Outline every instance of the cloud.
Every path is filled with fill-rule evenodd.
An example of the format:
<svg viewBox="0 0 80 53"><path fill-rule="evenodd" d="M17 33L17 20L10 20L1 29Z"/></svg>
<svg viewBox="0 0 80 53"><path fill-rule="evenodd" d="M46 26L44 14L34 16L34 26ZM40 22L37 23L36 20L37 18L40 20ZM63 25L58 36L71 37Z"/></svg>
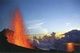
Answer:
<svg viewBox="0 0 80 53"><path fill-rule="evenodd" d="M45 28L36 28L34 29L35 28L31 29L28 31L32 34L47 34L48 32L49 31Z"/></svg>
<svg viewBox="0 0 80 53"><path fill-rule="evenodd" d="M40 23L31 24L28 29L33 29L38 28L42 28L42 26L41 25L45 23L42 22Z"/></svg>
<svg viewBox="0 0 80 53"><path fill-rule="evenodd" d="M48 33L48 30L42 26L46 23L44 22L43 22L39 20L40 21L32 21L32 24L30 21L30 24L28 26L29 32L33 34L35 33L38 34L44 34Z"/></svg>

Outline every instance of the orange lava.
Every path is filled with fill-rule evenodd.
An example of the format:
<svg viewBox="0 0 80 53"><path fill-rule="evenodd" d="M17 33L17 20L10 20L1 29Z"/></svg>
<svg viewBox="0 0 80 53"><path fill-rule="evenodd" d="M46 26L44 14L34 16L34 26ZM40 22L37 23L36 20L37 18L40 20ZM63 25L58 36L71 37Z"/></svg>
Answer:
<svg viewBox="0 0 80 53"><path fill-rule="evenodd" d="M67 51L70 52L74 51L74 43L67 43Z"/></svg>
<svg viewBox="0 0 80 53"><path fill-rule="evenodd" d="M14 32L10 30L7 29L6 31L6 35L8 42L13 43L13 38Z"/></svg>
<svg viewBox="0 0 80 53"><path fill-rule="evenodd" d="M12 25L11 28L13 28L14 31L14 34L13 35L11 33L7 33L8 40L11 43L18 45L18 46L22 46L22 47L31 48L32 49L31 43L30 41L28 35L25 35L24 23L23 23L22 16L21 16L20 10L18 9L16 10L15 15L13 16ZM10 37L12 35L12 38ZM10 36L9 35L10 35Z"/></svg>

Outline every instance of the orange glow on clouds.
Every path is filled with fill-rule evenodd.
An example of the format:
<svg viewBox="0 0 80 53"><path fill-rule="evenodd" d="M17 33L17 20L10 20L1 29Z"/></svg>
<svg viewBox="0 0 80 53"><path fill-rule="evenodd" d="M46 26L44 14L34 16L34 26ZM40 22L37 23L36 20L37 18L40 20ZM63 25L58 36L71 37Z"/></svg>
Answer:
<svg viewBox="0 0 80 53"><path fill-rule="evenodd" d="M60 39L61 38L65 37L65 35L61 35L64 33L60 32L57 32L55 35L55 37Z"/></svg>

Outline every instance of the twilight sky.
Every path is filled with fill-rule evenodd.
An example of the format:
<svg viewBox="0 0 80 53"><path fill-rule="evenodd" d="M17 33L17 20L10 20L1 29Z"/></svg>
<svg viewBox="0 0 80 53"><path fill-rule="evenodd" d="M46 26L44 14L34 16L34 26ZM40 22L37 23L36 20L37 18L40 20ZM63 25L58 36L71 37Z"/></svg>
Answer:
<svg viewBox="0 0 80 53"><path fill-rule="evenodd" d="M9 28L8 27L10 24L13 11L14 13L15 8L19 7L22 13L23 18L25 25L28 29L30 33L41 33L56 32L64 32L74 29L80 29L80 0L0 0L0 31L5 28Z"/></svg>

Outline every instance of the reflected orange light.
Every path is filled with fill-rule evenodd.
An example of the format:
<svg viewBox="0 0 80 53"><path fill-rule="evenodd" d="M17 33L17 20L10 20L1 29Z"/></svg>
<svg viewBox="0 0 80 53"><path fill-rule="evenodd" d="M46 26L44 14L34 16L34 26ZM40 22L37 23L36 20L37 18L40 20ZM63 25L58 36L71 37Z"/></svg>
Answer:
<svg viewBox="0 0 80 53"><path fill-rule="evenodd" d="M67 43L67 51L70 52L74 51L74 43Z"/></svg>

